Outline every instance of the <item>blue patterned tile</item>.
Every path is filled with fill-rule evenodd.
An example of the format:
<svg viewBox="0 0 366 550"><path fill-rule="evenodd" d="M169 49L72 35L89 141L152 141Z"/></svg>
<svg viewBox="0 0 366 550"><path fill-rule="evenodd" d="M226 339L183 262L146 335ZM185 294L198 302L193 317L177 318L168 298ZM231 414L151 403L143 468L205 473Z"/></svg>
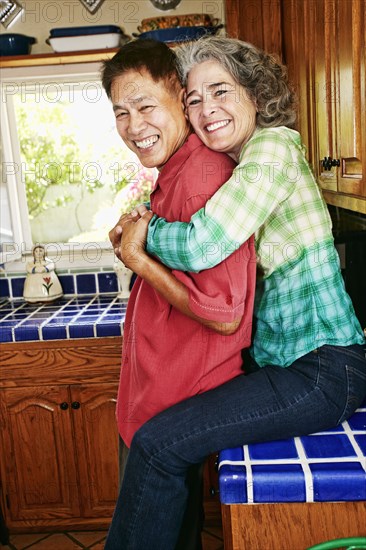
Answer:
<svg viewBox="0 0 366 550"><path fill-rule="evenodd" d="M76 279L77 293L80 294L95 294L96 292L96 284L95 275L93 274L78 274L77 276L76 274Z"/></svg>
<svg viewBox="0 0 366 550"><path fill-rule="evenodd" d="M25 313L10 313L6 315L6 320L9 321L15 321L19 323L20 322L28 317L29 316Z"/></svg>
<svg viewBox="0 0 366 550"><path fill-rule="evenodd" d="M123 302L119 302L121 303L116 303L111 305L109 308L110 311L120 311L125 313L127 308L127 303Z"/></svg>
<svg viewBox="0 0 366 550"><path fill-rule="evenodd" d="M49 312L45 310L42 310L31 314L31 316L29 316L29 320L41 319L44 321L48 319L53 313L54 312Z"/></svg>
<svg viewBox="0 0 366 550"><path fill-rule="evenodd" d="M3 297L9 297L10 295L9 280L6 278L0 278L0 296Z"/></svg>
<svg viewBox="0 0 366 550"><path fill-rule="evenodd" d="M259 503L290 502L306 502L305 477L301 466L296 464L270 464L268 465L253 465L252 469L253 483L253 492L254 502Z"/></svg>
<svg viewBox="0 0 366 550"><path fill-rule="evenodd" d="M71 311L76 313L81 311L83 308L83 306L75 304L71 304L66 306L65 306L62 311Z"/></svg>
<svg viewBox="0 0 366 550"><path fill-rule="evenodd" d="M93 337L94 333L93 326L89 324L78 325L74 325L70 324L69 329L70 338L84 338Z"/></svg>
<svg viewBox="0 0 366 550"><path fill-rule="evenodd" d="M220 452L220 461L230 460L231 461L243 461L244 459L244 454L243 447L237 447L235 448L225 449Z"/></svg>
<svg viewBox="0 0 366 550"><path fill-rule="evenodd" d="M360 409L342 425L342 431L329 431L289 440L246 445L232 449L226 449L219 452L219 475L220 497L222 503L245 503L247 498L249 502L294 502L349 501L366 500L366 481L365 460L366 454L365 411ZM295 447L299 453L294 453Z"/></svg>
<svg viewBox="0 0 366 550"><path fill-rule="evenodd" d="M53 303L47 303L43 305L41 311L43 311L49 313L55 312L60 310L61 305L55 302L51 302Z"/></svg>
<svg viewBox="0 0 366 550"><path fill-rule="evenodd" d="M44 326L64 326L70 324L73 318L74 317L64 316L66 317L60 316L56 316L47 321Z"/></svg>
<svg viewBox="0 0 366 550"><path fill-rule="evenodd" d="M0 342L3 343L13 342L13 337L11 329L7 328L0 328Z"/></svg>
<svg viewBox="0 0 366 550"><path fill-rule="evenodd" d="M72 324L77 324L81 325L88 324L95 324L99 318L99 315L87 315L89 314L83 315L84 314L80 315L75 319L73 320Z"/></svg>
<svg viewBox="0 0 366 550"><path fill-rule="evenodd" d="M359 463L347 462L337 462L310 464L310 468L313 475L314 491L314 501L349 501L366 500L366 486L365 471Z"/></svg>
<svg viewBox="0 0 366 550"><path fill-rule="evenodd" d="M362 431L366 431L366 411L364 412L356 412L348 421L349 424L352 430Z"/></svg>
<svg viewBox="0 0 366 550"><path fill-rule="evenodd" d="M112 314L106 313L108 314L103 315L103 322L121 322L121 321L124 316L121 315L121 313L116 313Z"/></svg>
<svg viewBox="0 0 366 550"><path fill-rule="evenodd" d="M266 443L261 443L253 444L249 445L249 454L251 459L258 460L264 460L268 459L275 460L293 458L298 458L298 455L294 441L295 440L279 440Z"/></svg>
<svg viewBox="0 0 366 550"><path fill-rule="evenodd" d="M49 324L48 324L43 327L42 328L42 335L44 340L48 340L65 339L67 338L66 326L55 325L53 326Z"/></svg>
<svg viewBox="0 0 366 550"><path fill-rule="evenodd" d="M11 326L0 324L0 342L11 342L13 341L12 328Z"/></svg>
<svg viewBox="0 0 366 550"><path fill-rule="evenodd" d="M84 295L65 299L61 299L56 302L32 304L26 303L22 299L0 302L0 327L2 334L3 342L40 340L38 327L42 328L42 339L56 339L104 336L119 336L121 332L121 325L125 316L125 308L121 308L117 303L117 309L110 309L111 305L116 298L112 295L106 296ZM12 332L16 326L16 331Z"/></svg>
<svg viewBox="0 0 366 550"><path fill-rule="evenodd" d="M22 325L14 329L15 341L37 341L39 340L39 336L38 327L30 326L24 326Z"/></svg>
<svg viewBox="0 0 366 550"><path fill-rule="evenodd" d="M59 280L61 284L64 294L71 294L71 295L75 294L75 290L74 277L73 275L58 275Z"/></svg>
<svg viewBox="0 0 366 550"><path fill-rule="evenodd" d="M356 454L347 436L342 434L343 435L315 435L300 437L305 450L306 456L309 458L346 457L355 456Z"/></svg>
<svg viewBox="0 0 366 550"><path fill-rule="evenodd" d="M114 336L120 336L121 334L121 328L120 324L114 323L108 323L102 324L96 324L97 336L101 337Z"/></svg>
<svg viewBox="0 0 366 550"><path fill-rule="evenodd" d="M232 465L224 464L220 469L219 484L220 498L221 502L226 504L245 503L248 501L246 477L246 470L245 466Z"/></svg>
<svg viewBox="0 0 366 550"><path fill-rule="evenodd" d="M361 450L364 456L366 457L366 434L361 434L359 435L355 435L355 439Z"/></svg>
<svg viewBox="0 0 366 550"><path fill-rule="evenodd" d="M118 291L118 287L117 278L115 273L98 273L97 277L98 277L99 292L104 293L102 292L108 293L106 292L117 293Z"/></svg>
<svg viewBox="0 0 366 550"><path fill-rule="evenodd" d="M25 277L21 277L17 278L12 278L11 280L12 294L14 298L18 298L23 296L23 291L24 287Z"/></svg>
<svg viewBox="0 0 366 550"><path fill-rule="evenodd" d="M95 302L98 302L102 304L111 303L115 298L115 296L105 295L101 294L96 297Z"/></svg>

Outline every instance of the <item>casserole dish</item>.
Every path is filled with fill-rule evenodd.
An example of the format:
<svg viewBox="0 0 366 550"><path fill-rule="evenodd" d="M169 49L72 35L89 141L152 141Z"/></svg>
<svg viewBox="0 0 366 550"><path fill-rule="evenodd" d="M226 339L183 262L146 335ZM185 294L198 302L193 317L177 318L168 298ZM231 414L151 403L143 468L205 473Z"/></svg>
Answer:
<svg viewBox="0 0 366 550"><path fill-rule="evenodd" d="M116 48L120 45L121 35L120 33L107 33L103 34L68 36L62 36L53 38L51 37L46 40L46 43L50 45L55 52L82 51L90 50L107 49Z"/></svg>
<svg viewBox="0 0 366 550"><path fill-rule="evenodd" d="M25 55L30 54L31 47L36 41L35 37L30 37L25 35L13 33L0 34L0 56L8 56Z"/></svg>
<svg viewBox="0 0 366 550"><path fill-rule="evenodd" d="M138 35L133 35L141 39L152 39L163 42L182 42L197 39L205 35L214 35L224 25L219 25L214 27L206 26L198 26L180 27L161 29L145 32Z"/></svg>
<svg viewBox="0 0 366 550"><path fill-rule="evenodd" d="M210 15L199 13L194 14L176 15L155 17L151 18L142 19L141 24L138 28L138 32L147 32L152 30L156 30L164 28L198 26L214 26L218 24L219 19L211 19Z"/></svg>

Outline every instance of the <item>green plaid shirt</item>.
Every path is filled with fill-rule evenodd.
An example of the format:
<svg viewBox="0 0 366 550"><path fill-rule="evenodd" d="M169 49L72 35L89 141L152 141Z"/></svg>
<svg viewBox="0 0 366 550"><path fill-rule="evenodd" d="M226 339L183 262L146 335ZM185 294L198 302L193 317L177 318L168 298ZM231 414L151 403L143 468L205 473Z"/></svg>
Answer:
<svg viewBox="0 0 366 550"><path fill-rule="evenodd" d="M251 352L256 362L262 366L269 364L287 366L303 355L324 344L344 346L364 342L363 334L341 276L338 256L334 246L328 210L306 159L304 148L298 133L285 127L265 129L257 129L241 152L240 162L229 179L188 223L177 222L168 223L163 219L154 217L150 223L146 249L171 268L196 272L217 265L242 244L251 234L255 233L257 258L260 273L255 303L256 331Z"/></svg>

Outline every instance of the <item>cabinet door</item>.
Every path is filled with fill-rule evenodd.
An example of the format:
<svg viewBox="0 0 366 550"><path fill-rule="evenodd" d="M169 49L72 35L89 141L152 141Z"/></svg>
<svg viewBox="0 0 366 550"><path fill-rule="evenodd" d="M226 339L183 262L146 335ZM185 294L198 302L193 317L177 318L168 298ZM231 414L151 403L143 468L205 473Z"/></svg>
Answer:
<svg viewBox="0 0 366 550"><path fill-rule="evenodd" d="M336 0L337 28L336 34L337 39L339 66L339 94L340 98L338 120L338 152L341 163L338 173L338 191L346 194L366 197L366 161L365 157L366 137L366 96L365 51L366 9L365 0Z"/></svg>
<svg viewBox="0 0 366 550"><path fill-rule="evenodd" d="M250 43L270 53L276 54L281 57L282 55L281 12L281 0L225 0L225 7L226 31L228 36L237 38Z"/></svg>
<svg viewBox="0 0 366 550"><path fill-rule="evenodd" d="M364 0L282 0L282 21L284 52L285 61L289 69L290 80L294 83L299 99L299 130L308 149L308 155L318 182L324 191L325 198L329 203L366 213L366 185L365 181L366 163L365 153L366 129L363 121L366 108L365 62L365 23L366 13ZM329 159L334 165L324 166L323 159Z"/></svg>
<svg viewBox="0 0 366 550"><path fill-rule="evenodd" d="M68 406L69 400L69 391L67 386L54 387L46 386L2 390L1 400L3 431L3 452L5 456L5 479L8 509L6 514L9 528L13 522L24 520L43 520L80 516L74 448L70 412Z"/></svg>
<svg viewBox="0 0 366 550"><path fill-rule="evenodd" d="M320 0L314 7L315 18L314 27L317 31L314 39L317 49L314 59L317 78L320 86L315 121L317 127L318 147L316 154L318 161L316 168L322 188L351 196L365 197L366 193L363 163L362 144L365 140L365 125L361 123L365 112L365 46L364 33L365 5L363 0ZM323 157L329 157L339 164L325 171L322 162Z"/></svg>
<svg viewBox="0 0 366 550"><path fill-rule="evenodd" d="M118 493L118 434L115 413L116 398L118 388L118 384L107 384L91 385L76 385L71 387L73 422L78 459L80 490L82 505L82 517L110 518L113 512Z"/></svg>

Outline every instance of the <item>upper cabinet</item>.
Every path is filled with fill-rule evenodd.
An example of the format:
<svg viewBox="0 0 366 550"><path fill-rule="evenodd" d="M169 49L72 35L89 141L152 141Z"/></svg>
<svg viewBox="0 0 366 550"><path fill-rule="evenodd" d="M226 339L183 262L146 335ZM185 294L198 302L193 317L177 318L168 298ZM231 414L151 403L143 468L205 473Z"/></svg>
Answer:
<svg viewBox="0 0 366 550"><path fill-rule="evenodd" d="M282 56L281 0L226 0L225 5L226 30L228 35L251 43L261 48L270 53L275 53Z"/></svg>
<svg viewBox="0 0 366 550"><path fill-rule="evenodd" d="M236 0L227 0L227 30L229 34L253 43L272 53L278 53L288 67L290 79L296 89L299 100L298 128L308 149L308 157L325 198L328 203L366 214L366 156L365 152L366 136L365 112L366 107L365 60L365 23L366 17L365 0L261 0L255 3Z"/></svg>

